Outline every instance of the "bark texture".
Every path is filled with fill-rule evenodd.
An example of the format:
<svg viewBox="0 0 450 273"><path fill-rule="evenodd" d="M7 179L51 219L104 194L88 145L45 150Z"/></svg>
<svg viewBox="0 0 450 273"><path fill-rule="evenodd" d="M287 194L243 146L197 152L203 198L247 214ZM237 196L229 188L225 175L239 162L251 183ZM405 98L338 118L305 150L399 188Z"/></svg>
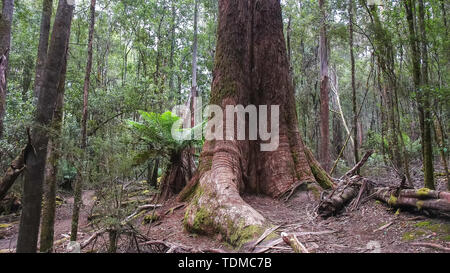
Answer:
<svg viewBox="0 0 450 273"><path fill-rule="evenodd" d="M17 248L17 253L36 253L41 213L42 193L42 189L49 136L48 130L51 126L58 93L58 86L64 60L61 56L65 55L74 6L73 4L69 5L67 0L60 0L59 3L54 25L48 55L44 70L41 90L37 105L37 109L31 139L33 148L33 152L27 153L25 179L23 195L23 207L19 229Z"/></svg>
<svg viewBox="0 0 450 273"><path fill-rule="evenodd" d="M238 246L265 230L263 227L268 224L265 218L245 202L239 195L244 192L263 194L274 197L279 197L298 181L310 182L319 181L329 187L333 185L324 171L314 160L308 160L306 149L299 133L295 105L294 92L290 75L282 21L280 2L276 0L259 1L221 0L219 6L218 42L216 51L211 103L219 105L224 109L226 105L280 105L279 148L272 152L261 152L259 144L263 141L250 141L224 140L206 141L200 159L198 174L191 180L189 194L182 193L192 199L186 212L184 224L189 231L206 234L220 233L230 243ZM224 114L224 132L228 131L225 124L226 114Z"/></svg>
<svg viewBox="0 0 450 273"><path fill-rule="evenodd" d="M58 92L55 111L53 117L52 130L48 145L47 158L44 179L44 190L41 227L40 236L40 252L49 253L53 251L55 214L56 208L56 199L57 177L58 164L61 156L60 149L60 140L63 118L64 95L65 91L65 82L67 67L67 58L68 42L67 44L66 53L64 56L64 61L58 88Z"/></svg>

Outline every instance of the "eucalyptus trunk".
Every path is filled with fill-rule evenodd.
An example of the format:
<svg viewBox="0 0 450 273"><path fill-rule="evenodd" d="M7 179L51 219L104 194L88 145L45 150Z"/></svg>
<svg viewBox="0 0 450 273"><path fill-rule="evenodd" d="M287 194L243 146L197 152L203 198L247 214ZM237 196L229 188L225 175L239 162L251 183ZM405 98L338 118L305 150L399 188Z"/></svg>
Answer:
<svg viewBox="0 0 450 273"><path fill-rule="evenodd" d="M215 69L212 87L211 103L218 105L223 109L228 105L279 105L282 110L280 114L279 140L280 144L276 151L260 152L260 145L264 141L230 140L206 140L200 159L198 172L190 182L189 193L181 193L190 200L184 221L187 230L204 234L220 233L230 243L238 246L260 233L269 222L241 198L242 193L264 194L275 198L284 194L297 182L304 182L312 189L319 189L317 182L328 188L334 186L330 178L313 157L311 153L304 145L299 132L292 81L290 74L285 40L283 36L283 26L280 2L276 0L257 1L219 0L219 16L218 37L215 60Z"/></svg>

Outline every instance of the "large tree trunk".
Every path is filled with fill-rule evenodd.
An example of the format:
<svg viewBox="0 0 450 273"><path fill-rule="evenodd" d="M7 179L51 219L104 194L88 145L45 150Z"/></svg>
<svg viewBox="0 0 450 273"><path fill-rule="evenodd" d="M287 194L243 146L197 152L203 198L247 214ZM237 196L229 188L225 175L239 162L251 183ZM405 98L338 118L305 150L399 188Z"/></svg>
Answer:
<svg viewBox="0 0 450 273"><path fill-rule="evenodd" d="M13 13L14 7L14 0L2 0L2 12L0 15L0 138L4 137L3 136L3 123L6 110L6 103L7 81L8 67L10 47L11 35L11 30Z"/></svg>
<svg viewBox="0 0 450 273"><path fill-rule="evenodd" d="M41 214L42 193L42 189L47 152L47 146L49 139L49 133L45 128L51 127L53 114L55 109L58 92L58 85L64 61L62 57L65 53L68 39L74 6L73 4L68 4L67 0L60 0L55 20L51 42L43 76L41 91L38 101L34 125L31 139L33 148L32 152L27 153L25 162L27 166L25 174L25 179L23 197L23 206L18 236L17 249L17 253L30 252L36 252Z"/></svg>
<svg viewBox="0 0 450 273"><path fill-rule="evenodd" d="M93 39L95 23L95 12L96 0L91 0L90 7L90 20L88 42L88 56L85 74L83 93L83 111L81 129L82 129L81 144L81 148L84 152L84 156L86 156L87 138L87 130L88 108L88 99L90 84L90 79L92 67L93 45ZM79 214L80 208L82 204L82 190L83 180L87 177L84 171L76 181L74 193L74 205L72 217L71 232L71 241L76 241L77 239L78 226Z"/></svg>
<svg viewBox="0 0 450 273"><path fill-rule="evenodd" d="M38 49L36 65L36 69L34 87L34 95L36 99L40 97L39 96L43 70L47 56L48 46L50 31L51 20L53 7L53 0L43 0L43 6L41 18L40 33Z"/></svg>
<svg viewBox="0 0 450 273"><path fill-rule="evenodd" d="M191 194L185 194L191 198L184 221L185 227L190 231L206 234L221 233L227 241L234 245L240 245L260 232L267 223L266 219L243 200L240 195L242 192L263 194L273 197L279 197L287 191L297 182L310 182L310 188L317 188L316 181L325 187L333 187L332 183L324 171L312 157L308 161L307 152L299 133L292 82L290 75L283 29L280 2L276 0L257 1L221 0L219 4L219 16L218 37L211 103L219 105L224 109L228 105L279 105L281 110L279 125L279 146L277 150L266 152L259 151L262 141L232 140L218 140L206 141L201 155L198 173L189 184L194 185ZM227 131L225 113L224 118L224 131Z"/></svg>
<svg viewBox="0 0 450 273"><path fill-rule="evenodd" d="M329 137L329 83L328 50L328 41L327 34L326 17L326 13L325 0L319 0L319 5L321 12L322 16L322 20L320 32L320 41L319 45L320 57L320 75L321 79L320 92L320 139L319 152L320 162L322 166L326 171L330 171L331 167L331 162L329 144L330 146Z"/></svg>

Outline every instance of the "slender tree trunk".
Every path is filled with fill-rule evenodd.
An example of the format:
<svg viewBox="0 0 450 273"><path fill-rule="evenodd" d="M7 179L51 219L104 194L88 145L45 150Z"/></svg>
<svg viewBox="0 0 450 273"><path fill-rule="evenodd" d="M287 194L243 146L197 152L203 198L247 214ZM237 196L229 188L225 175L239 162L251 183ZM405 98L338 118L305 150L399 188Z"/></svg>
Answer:
<svg viewBox="0 0 450 273"><path fill-rule="evenodd" d="M175 34L176 28L176 17L177 15L175 5L176 0L173 0L171 3L172 16L171 21L171 29L170 33L171 39L170 51L169 62L170 69L169 86L170 91L174 94L175 93L174 78L174 70L173 72L174 66L174 57L176 42L176 38Z"/></svg>
<svg viewBox="0 0 450 273"><path fill-rule="evenodd" d="M154 186L152 187L157 188L158 173L159 167L159 163L160 161L158 157L155 161L152 171L151 178L150 182L149 180L150 186Z"/></svg>
<svg viewBox="0 0 450 273"><path fill-rule="evenodd" d="M353 47L353 4L353 0L349 0L348 6L349 22L349 38L350 48L351 70L351 75L352 97L353 120L354 146L354 155L355 163L359 162L358 144L358 132L357 128L358 120L356 91L355 70L355 61ZM358 172L359 175L359 169Z"/></svg>
<svg viewBox="0 0 450 273"><path fill-rule="evenodd" d="M376 5L373 5L369 8L366 6L372 20L372 27L374 31L375 47L376 54L380 70L382 77L379 78L381 89L382 100L385 108L385 112L384 114L386 128L387 126L386 136L389 143L389 154L395 167L399 170L403 168L403 162L399 144L399 137L401 137L401 131L397 124L398 107L395 97L397 85L397 81L395 73L395 63L394 50L389 32L384 28L380 17L378 13L378 9Z"/></svg>
<svg viewBox="0 0 450 273"><path fill-rule="evenodd" d="M14 0L2 0L2 12L0 16L0 140L3 136L4 126L3 124L6 111L6 100L7 86L8 70L9 56L11 40L11 30L13 14L14 6Z"/></svg>
<svg viewBox="0 0 450 273"><path fill-rule="evenodd" d="M175 194L178 194L186 185L192 177L193 171L195 168L194 153L195 155L195 147L189 146L182 151L171 156L169 168L161 182L161 192L160 199L165 200ZM194 0L194 27L192 61L192 77L191 90L187 105L190 110L191 116L183 116L183 119L190 120L190 125L192 129L195 125L195 119L197 107L197 99L199 95L197 84L198 56L198 0Z"/></svg>
<svg viewBox="0 0 450 273"><path fill-rule="evenodd" d="M423 0L418 0L419 12L419 28L421 35L421 44L422 66L422 89L423 94L422 99L424 115L423 126L423 137L422 141L423 149L423 155L424 177L425 187L431 189L435 189L434 178L433 156L432 141L432 136L431 132L432 128L432 120L430 98L430 93L428 83L429 83L428 76L428 43L426 34L425 17L425 12Z"/></svg>
<svg viewBox="0 0 450 273"><path fill-rule="evenodd" d="M33 151L26 154L26 167L23 197L23 207L19 229L19 233L17 245L17 252L21 253L26 252L36 253L41 213L42 193L42 189L49 136L48 130L44 129L52 126L52 120L56 105L56 101L58 96L58 86L64 62L64 55L66 51L74 5L69 5L66 0L60 0L58 7L47 59L44 70L41 90L38 101L35 121L31 138Z"/></svg>
<svg viewBox="0 0 450 273"><path fill-rule="evenodd" d="M219 0L219 25L211 103L218 105L223 109L228 105L270 105L269 110L274 112L274 105L280 105L279 138L280 143L277 150L264 152L260 151L260 144L265 143L261 140L251 141L231 139L206 141L200 159L198 173L189 184L195 185L188 197L191 201L187 209L184 224L188 231L206 234L221 233L228 242L238 246L262 232L267 221L263 216L247 204L239 195L244 192L263 194L274 197L279 197L288 191L297 182L304 182L311 188L318 189L317 182L326 187L334 186L329 177L314 159L309 151L304 145L299 132L292 82L289 71L286 44L284 37L280 2L276 0L254 1L228 0ZM226 117L226 113L223 120L226 133Z"/></svg>
<svg viewBox="0 0 450 273"><path fill-rule="evenodd" d="M83 90L84 94L83 99L83 106L82 129L81 148L86 155L87 139L87 130L88 108L88 99L90 84L90 76L92 68L93 44L93 40L95 24L95 12L96 0L91 0L90 7L90 20L88 42L88 57L85 74L84 86ZM76 181L74 193L74 205L72 218L71 233L71 241L77 241L78 224L80 208L82 204L82 186L86 175L83 170L83 172L80 176ZM83 162L83 167L85 164Z"/></svg>
<svg viewBox="0 0 450 273"><path fill-rule="evenodd" d="M32 79L32 70L33 62L30 56L27 56L25 59L24 68L23 66L22 83L22 101L25 102L28 100L28 91L30 88L31 83Z"/></svg>
<svg viewBox="0 0 450 273"><path fill-rule="evenodd" d="M41 227L40 238L40 252L47 253L53 252L54 230L56 203L57 173L59 161L61 157L60 148L61 148L60 141L63 118L63 111L65 87L65 82L67 67L68 49L69 39L67 43L66 53L64 56L64 62L58 86L58 92L55 111L53 117L52 128L52 134L49 139L44 179L44 192Z"/></svg>
<svg viewBox="0 0 450 273"><path fill-rule="evenodd" d="M34 91L34 95L36 99L39 97L39 89L41 85L42 75L43 70L47 56L48 46L50 31L51 20L53 8L53 0L43 0L43 6L41 18L40 33L38 49L35 73Z"/></svg>
<svg viewBox="0 0 450 273"><path fill-rule="evenodd" d="M319 5L321 12L322 16L322 20L320 32L320 42L319 46L320 56L320 75L321 79L320 92L320 99L321 103L320 108L320 142L319 149L320 161L323 167L326 171L330 171L331 165L331 161L329 145L329 89L328 56L328 41L327 34L326 17L326 13L325 0L319 0Z"/></svg>
<svg viewBox="0 0 450 273"><path fill-rule="evenodd" d="M446 178L447 182L448 190L450 190L450 175L448 167L447 159L447 155L445 147L445 137L443 131L442 124L437 114L434 120L435 135L436 141L439 145L440 155L443 167L444 167L444 171Z"/></svg>

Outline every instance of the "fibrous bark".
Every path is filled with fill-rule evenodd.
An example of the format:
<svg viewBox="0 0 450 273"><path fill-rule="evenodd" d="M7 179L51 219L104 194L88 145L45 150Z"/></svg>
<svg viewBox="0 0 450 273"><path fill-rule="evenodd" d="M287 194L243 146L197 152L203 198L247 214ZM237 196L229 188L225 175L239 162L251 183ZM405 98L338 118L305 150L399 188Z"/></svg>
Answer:
<svg viewBox="0 0 450 273"><path fill-rule="evenodd" d="M299 133L292 82L290 75L283 30L280 2L276 0L257 1L221 0L219 4L219 25L211 103L218 105L225 109L225 105L280 105L279 148L270 152L262 152L259 145L263 141L231 140L218 140L206 141L201 154L198 173L189 184L191 188L190 193L191 200L184 219L185 226L189 231L206 234L221 233L228 242L234 245L240 245L265 230L264 226L268 224L265 218L245 202L239 195L244 192L264 194L273 197L279 197L298 181L319 182L329 187L333 185L323 169L312 159L308 160L305 147ZM226 113L224 119L224 132L228 131L225 124ZM309 186L319 188L313 184Z"/></svg>

